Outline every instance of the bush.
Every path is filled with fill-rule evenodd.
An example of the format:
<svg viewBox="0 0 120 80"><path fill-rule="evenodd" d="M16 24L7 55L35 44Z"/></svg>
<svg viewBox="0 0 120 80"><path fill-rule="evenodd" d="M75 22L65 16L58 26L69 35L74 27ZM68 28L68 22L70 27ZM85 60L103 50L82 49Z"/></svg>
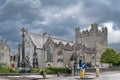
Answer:
<svg viewBox="0 0 120 80"><path fill-rule="evenodd" d="M42 76L45 71L46 73L46 69L45 68L41 68L39 71L39 72Z"/></svg>
<svg viewBox="0 0 120 80"><path fill-rule="evenodd" d="M56 73L52 70L48 69L46 69L46 73L49 74L54 74Z"/></svg>
<svg viewBox="0 0 120 80"><path fill-rule="evenodd" d="M33 73L38 73L39 72L39 68L32 68L31 71Z"/></svg>
<svg viewBox="0 0 120 80"><path fill-rule="evenodd" d="M15 69L9 68L11 74L12 73L18 73L19 72L18 68L13 68Z"/></svg>
<svg viewBox="0 0 120 80"><path fill-rule="evenodd" d="M45 68L32 68L32 71L30 72L35 73L40 73L42 76L43 72L46 72L48 74L57 74L58 72L61 73L68 73L68 69L67 68L63 68L53 67L49 67Z"/></svg>
<svg viewBox="0 0 120 80"><path fill-rule="evenodd" d="M0 73L10 73L10 69L8 68L2 68L4 69L0 69Z"/></svg>
<svg viewBox="0 0 120 80"><path fill-rule="evenodd" d="M67 68L61 68L53 67L50 67L46 68L46 73L49 74L57 74L58 72L61 73L67 73L68 72Z"/></svg>
<svg viewBox="0 0 120 80"><path fill-rule="evenodd" d="M7 64L0 62L0 69L7 68Z"/></svg>
<svg viewBox="0 0 120 80"><path fill-rule="evenodd" d="M1 70L0 68L0 73L18 73L20 71L16 68L12 69L13 68L2 68Z"/></svg>

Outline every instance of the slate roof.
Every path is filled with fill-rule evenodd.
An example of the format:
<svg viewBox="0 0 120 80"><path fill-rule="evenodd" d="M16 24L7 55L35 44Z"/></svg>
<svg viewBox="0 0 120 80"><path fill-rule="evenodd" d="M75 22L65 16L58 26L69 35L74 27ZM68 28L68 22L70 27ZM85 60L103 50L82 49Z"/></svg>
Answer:
<svg viewBox="0 0 120 80"><path fill-rule="evenodd" d="M49 36L49 35L46 35L44 36L44 41L43 41L43 35L39 34L28 32L28 34L30 37L35 46L36 45L37 48L43 48L43 44L45 44ZM64 45L66 44L69 43L71 46L73 45L73 42L72 41L65 40L57 37L58 37L50 36L50 38L52 38L53 41L58 44L59 42L62 42L62 44L64 44ZM44 43L43 43L44 42Z"/></svg>

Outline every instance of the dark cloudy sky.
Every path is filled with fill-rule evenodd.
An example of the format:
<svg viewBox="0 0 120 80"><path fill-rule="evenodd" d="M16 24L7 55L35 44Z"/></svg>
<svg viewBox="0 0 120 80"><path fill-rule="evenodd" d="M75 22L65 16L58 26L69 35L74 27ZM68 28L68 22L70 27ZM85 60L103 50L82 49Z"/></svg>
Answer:
<svg viewBox="0 0 120 80"><path fill-rule="evenodd" d="M74 39L74 35L75 27L81 26L81 29L85 29L89 27L91 23L98 23L100 27L107 26L109 31L108 38L109 45L116 49L116 50L120 52L120 0L0 0L0 39L7 40L7 42L12 49L17 49L17 45L21 42L21 34L20 29L24 26L31 32L41 33L46 32L50 33L52 35L72 40Z"/></svg>

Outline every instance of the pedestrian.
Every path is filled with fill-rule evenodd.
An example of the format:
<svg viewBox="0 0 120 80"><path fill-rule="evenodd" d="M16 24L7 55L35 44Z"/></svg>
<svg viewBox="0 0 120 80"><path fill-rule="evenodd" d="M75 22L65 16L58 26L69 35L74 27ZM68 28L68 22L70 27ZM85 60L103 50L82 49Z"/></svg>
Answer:
<svg viewBox="0 0 120 80"><path fill-rule="evenodd" d="M81 70L80 66L79 65L78 63L77 68L77 74L79 74Z"/></svg>

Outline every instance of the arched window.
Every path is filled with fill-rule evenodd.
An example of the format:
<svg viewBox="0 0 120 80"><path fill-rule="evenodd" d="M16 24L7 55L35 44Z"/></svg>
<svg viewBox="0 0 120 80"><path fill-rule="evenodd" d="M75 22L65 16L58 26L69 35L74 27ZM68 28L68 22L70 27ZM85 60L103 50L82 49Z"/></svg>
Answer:
<svg viewBox="0 0 120 80"><path fill-rule="evenodd" d="M33 66L34 68L38 68L38 61L37 54L36 51L33 55Z"/></svg>
<svg viewBox="0 0 120 80"><path fill-rule="evenodd" d="M31 58L30 57L30 44L27 40L25 47L25 57Z"/></svg>
<svg viewBox="0 0 120 80"><path fill-rule="evenodd" d="M49 62L53 61L53 49L51 45L49 44L46 51L47 51L47 61Z"/></svg>

